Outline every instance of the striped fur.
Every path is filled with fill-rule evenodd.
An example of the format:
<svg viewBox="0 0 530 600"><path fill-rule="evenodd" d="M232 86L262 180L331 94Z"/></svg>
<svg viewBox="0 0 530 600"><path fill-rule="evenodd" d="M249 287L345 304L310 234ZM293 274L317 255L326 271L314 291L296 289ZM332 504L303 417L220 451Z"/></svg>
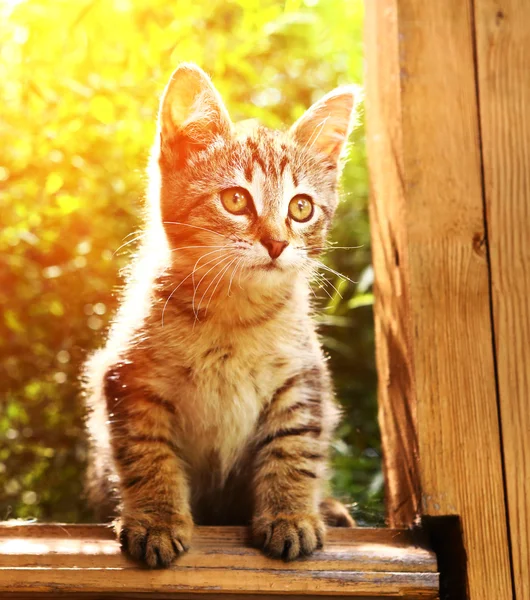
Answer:
<svg viewBox="0 0 530 600"><path fill-rule="evenodd" d="M311 260L324 244L337 201L336 189L340 154L351 127L353 108L351 88L337 89L314 106L286 133L232 125L220 98L205 74L193 65L183 65L174 73L162 100L158 134L150 170L148 214L143 245L130 270L127 289L105 347L92 356L86 365L85 382L91 450L88 485L90 497L103 514L119 514L119 535L124 549L150 566L166 566L190 546L193 524L252 524L254 542L271 555L291 559L310 553L324 541L323 515L334 524L351 525L351 520L340 503L325 499L328 446L338 418L328 371L311 316L309 280L313 271ZM246 189L252 199L246 215L232 215L221 205L220 191L237 186ZM305 224L288 218L289 201L298 193L312 197L315 215ZM266 237L289 242L282 254L273 260L260 240Z"/></svg>

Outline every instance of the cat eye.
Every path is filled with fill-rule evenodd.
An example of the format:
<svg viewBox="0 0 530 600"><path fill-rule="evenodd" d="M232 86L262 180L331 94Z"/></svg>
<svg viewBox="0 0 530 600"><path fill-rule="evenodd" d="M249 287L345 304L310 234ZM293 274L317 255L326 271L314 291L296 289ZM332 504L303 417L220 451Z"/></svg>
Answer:
<svg viewBox="0 0 530 600"><path fill-rule="evenodd" d="M243 214L247 212L251 203L251 197L248 191L240 187L234 187L222 191L220 195L223 206L229 212L236 215Z"/></svg>
<svg viewBox="0 0 530 600"><path fill-rule="evenodd" d="M306 222L310 220L313 215L314 210L314 206L310 197L306 195L301 194L293 197L289 204L288 212L290 217L294 220L300 222Z"/></svg>

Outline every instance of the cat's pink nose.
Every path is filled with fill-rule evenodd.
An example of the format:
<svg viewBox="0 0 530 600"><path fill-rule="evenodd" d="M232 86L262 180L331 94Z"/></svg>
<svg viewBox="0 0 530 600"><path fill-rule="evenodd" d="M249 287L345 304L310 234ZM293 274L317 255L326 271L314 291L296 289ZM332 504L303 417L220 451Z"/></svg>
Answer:
<svg viewBox="0 0 530 600"><path fill-rule="evenodd" d="M281 240L276 240L269 238L262 238L260 241L267 250L271 258L274 259L278 258L282 253L284 249L288 246L289 242Z"/></svg>

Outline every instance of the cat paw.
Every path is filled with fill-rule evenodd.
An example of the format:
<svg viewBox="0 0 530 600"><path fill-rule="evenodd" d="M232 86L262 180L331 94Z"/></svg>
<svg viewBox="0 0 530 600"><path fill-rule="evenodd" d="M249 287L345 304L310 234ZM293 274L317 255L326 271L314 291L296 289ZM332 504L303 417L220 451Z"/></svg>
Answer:
<svg viewBox="0 0 530 600"><path fill-rule="evenodd" d="M283 559L289 561L312 554L316 548L322 548L325 534L325 527L319 515L315 514L279 514L274 516L268 515L256 517L253 521L252 528L253 543L271 557Z"/></svg>
<svg viewBox="0 0 530 600"><path fill-rule="evenodd" d="M133 558L144 563L151 568L166 568L179 556L189 550L193 526L191 517L174 517L168 520L155 521L150 514L145 520L135 514L135 518L123 517L118 527L118 535L122 550Z"/></svg>

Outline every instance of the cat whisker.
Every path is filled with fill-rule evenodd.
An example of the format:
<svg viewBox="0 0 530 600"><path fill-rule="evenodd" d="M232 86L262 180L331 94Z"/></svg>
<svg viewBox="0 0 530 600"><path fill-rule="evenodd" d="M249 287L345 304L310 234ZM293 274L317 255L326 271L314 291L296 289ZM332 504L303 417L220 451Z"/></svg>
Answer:
<svg viewBox="0 0 530 600"><path fill-rule="evenodd" d="M315 259L310 259L312 264L314 265L319 269L323 269L335 275L340 278L348 281L355 285L358 283L354 281L348 277L342 274L321 262Z"/></svg>
<svg viewBox="0 0 530 600"><path fill-rule="evenodd" d="M123 240L124 240L130 237L138 234L142 235L146 235L146 233L141 231L139 228L138 230L130 232L130 233L124 236Z"/></svg>
<svg viewBox="0 0 530 600"><path fill-rule="evenodd" d="M230 244L226 244L224 245L198 245L190 246L178 247L171 249L171 252L175 252L181 250L188 249L201 248L205 249L212 248L226 248L230 246Z"/></svg>
<svg viewBox="0 0 530 600"><path fill-rule="evenodd" d="M181 222L163 222L164 224L173 225L178 225L192 228L201 230L215 234L226 239L230 239L230 238L216 231L203 227L190 224Z"/></svg>
<svg viewBox="0 0 530 600"><path fill-rule="evenodd" d="M325 286L320 278L317 278L317 281L320 282L319 288L323 290L328 296L331 299L333 299L333 297L329 292ZM330 283L326 280L325 281L326 283Z"/></svg>
<svg viewBox="0 0 530 600"><path fill-rule="evenodd" d="M137 241L146 235L145 233L140 233L140 234L133 238L122 244L114 251L112 256L114 257L121 249Z"/></svg>
<svg viewBox="0 0 530 600"><path fill-rule="evenodd" d="M227 265L222 272L220 277L218 279L217 283L212 292L209 300L205 310L205 314L206 316L211 301L213 298L217 289L225 274L228 270L234 263L234 262L238 260L237 257Z"/></svg>
<svg viewBox="0 0 530 600"><path fill-rule="evenodd" d="M193 268L193 270L191 274L191 283L193 287L194 298L195 300L195 273L198 263L205 257L203 256L199 256L199 257ZM230 248L231 244L226 244L223 246L210 246L213 248L218 248L218 250L214 250L211 252L207 252L209 253L205 256L208 256L208 254L212 254L215 252L219 252L223 249L226 248Z"/></svg>
<svg viewBox="0 0 530 600"><path fill-rule="evenodd" d="M162 326L164 326L164 314L167 306L171 298L174 294L186 280L193 276L195 269L190 273L183 279L181 281L172 291L166 300L163 308L161 320L162 320ZM206 267L209 263L210 264L220 257L214 257L213 259L203 264L200 268ZM219 250L214 250L200 257L197 262L209 255L215 252L219 252Z"/></svg>
<svg viewBox="0 0 530 600"><path fill-rule="evenodd" d="M195 294L195 278L194 274L199 263L204 257L214 253L214 252L218 252L222 249L230 247L230 244L226 244L223 246L217 246L215 247L219 249L208 253L198 258L194 266L194 268L192 272L192 284L194 291L194 296Z"/></svg>
<svg viewBox="0 0 530 600"><path fill-rule="evenodd" d="M132 239L128 240L122 244L112 253L114 257L120 250L133 243L146 236L146 233L140 233ZM171 252L175 252L181 250L197 248L205 248L203 249L212 248L218 248L227 247L228 245L223 246L207 245L196 245L192 246L186 246L174 248L171 249ZM131 233L130 235L125 237L130 237Z"/></svg>
<svg viewBox="0 0 530 600"><path fill-rule="evenodd" d="M319 285L318 287L322 290L328 295L330 299L334 297L329 293L329 292L326 286L330 283L329 282L324 276L319 273L315 273L315 280Z"/></svg>
<svg viewBox="0 0 530 600"><path fill-rule="evenodd" d="M317 296L315 292L311 286L309 286L309 288L314 297L317 298Z"/></svg>
<svg viewBox="0 0 530 600"><path fill-rule="evenodd" d="M336 288L334 284L330 281L323 275L322 274L318 274L319 277L321 281L325 282L327 285L331 286L341 299L343 299L343 297L340 291Z"/></svg>
<svg viewBox="0 0 530 600"><path fill-rule="evenodd" d="M238 257L234 258L228 265L221 267L220 271L215 275L203 294L200 300L196 312L195 310L196 321L200 319L198 316L200 309L200 307L208 291L218 278L220 283L221 278L224 273L230 266ZM223 262L231 258L231 256L226 257L214 266L214 268L218 266ZM217 288L218 283L213 291L207 306L208 307L214 293Z"/></svg>
<svg viewBox="0 0 530 600"><path fill-rule="evenodd" d="M201 278L196 286L194 286L194 291L192 301L192 308L194 313L197 318L198 315L198 310L199 309L195 310L195 299L198 291L202 282L209 273L226 260L227 260L233 256L232 251L228 251L231 253L220 258L219 262L213 265ZM220 257L215 257L217 258L213 260L215 260ZM206 291L210 288L208 287Z"/></svg>
<svg viewBox="0 0 530 600"><path fill-rule="evenodd" d="M193 295L192 302L192 309L195 315L195 320L199 319L198 318L198 311L200 307L200 301L199 306L196 310L195 305L195 300L201 284L211 271L215 269L220 265L231 258L233 256L233 252L229 252L221 257L216 257L217 262L203 275L196 286L194 285ZM214 281L217 274L217 272L213 278ZM210 286L208 286L206 290L207 291ZM201 298L201 301L204 296L204 294Z"/></svg>
<svg viewBox="0 0 530 600"><path fill-rule="evenodd" d="M328 247L330 246L322 247L309 246L303 247L298 247L295 249L309 250L324 251L328 252L329 251L341 249L344 250L359 249L364 247L364 245L361 245L357 246L350 247L342 246L334 246Z"/></svg>
<svg viewBox="0 0 530 600"><path fill-rule="evenodd" d="M242 264L239 272L238 283L240 289L243 290L241 279L242 273L243 275L243 270L244 264ZM248 276L248 271L247 273L247 278Z"/></svg>
<svg viewBox="0 0 530 600"><path fill-rule="evenodd" d="M199 248L205 249L210 248L219 248L228 247L229 244L223 246L209 245L199 245L187 246L172 248L170 252L175 252L181 250ZM134 238L129 240L122 244L113 252L113 257L123 248L137 241L146 235L145 233L141 233Z"/></svg>
<svg viewBox="0 0 530 600"><path fill-rule="evenodd" d="M243 259L244 261L244 257L241 257L238 262L235 266L230 279L227 295L228 297L230 296L231 288L235 274L237 271L237 269L241 266Z"/></svg>

